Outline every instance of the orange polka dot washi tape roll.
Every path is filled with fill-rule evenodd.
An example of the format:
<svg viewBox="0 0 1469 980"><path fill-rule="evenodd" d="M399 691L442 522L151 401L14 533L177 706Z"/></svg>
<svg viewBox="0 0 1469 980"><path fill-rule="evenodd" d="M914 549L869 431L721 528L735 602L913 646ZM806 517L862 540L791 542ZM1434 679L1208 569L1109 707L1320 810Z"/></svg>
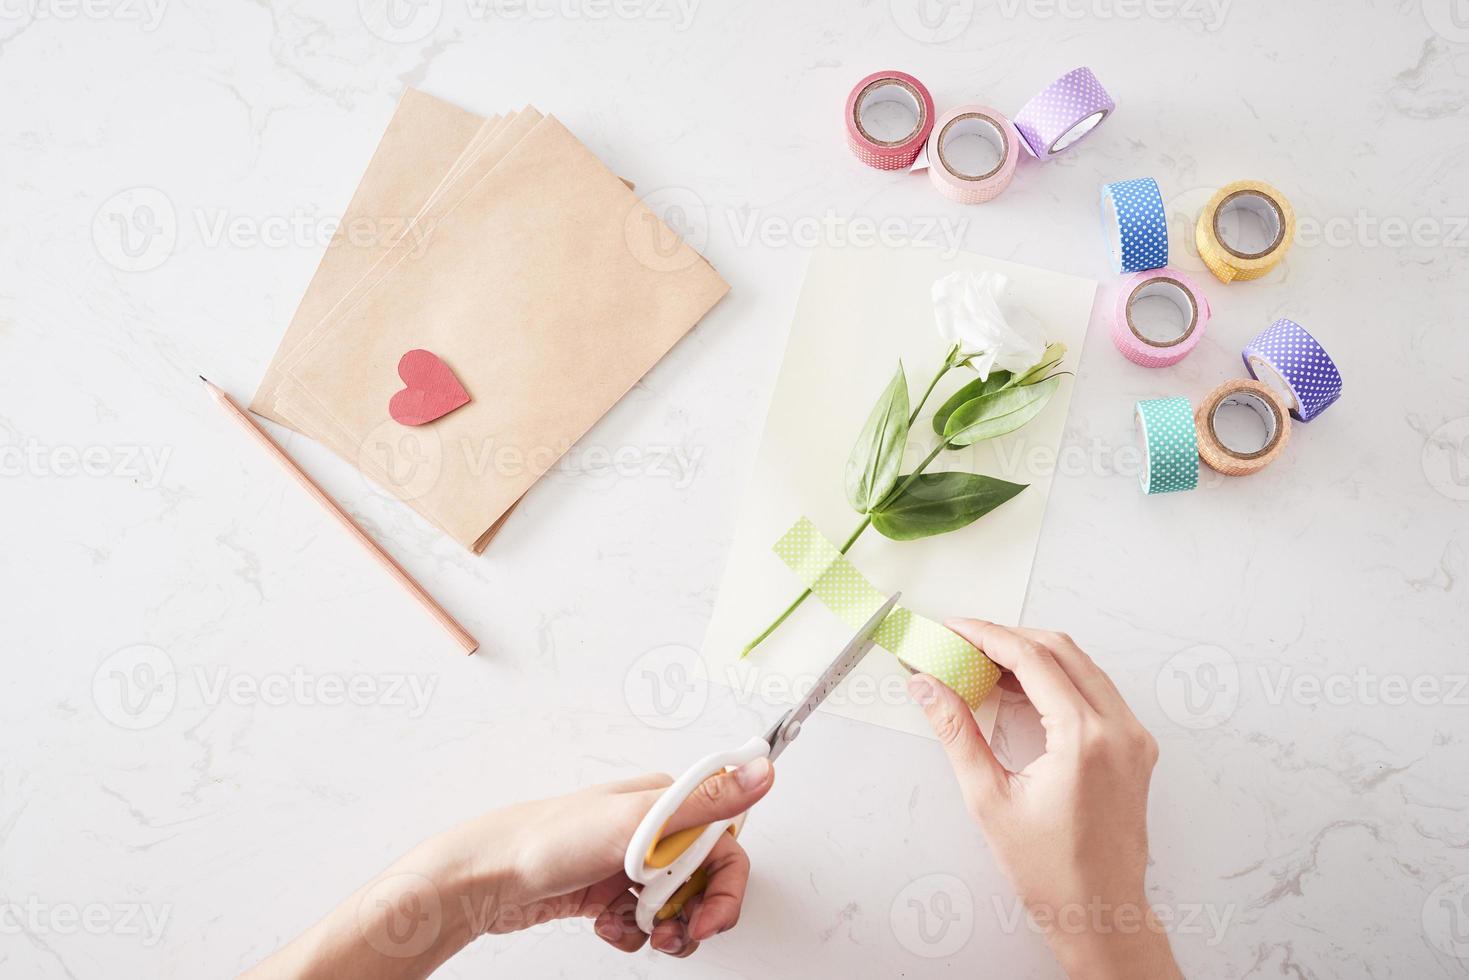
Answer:
<svg viewBox="0 0 1469 980"><path fill-rule="evenodd" d="M1258 181L1235 181L1218 190L1207 203L1196 224L1196 244L1201 258L1213 274L1223 283L1257 279L1267 274L1279 264L1292 243L1295 230L1295 218L1293 208L1281 192L1269 184ZM1263 241L1245 242L1240 224L1250 218L1263 230Z"/></svg>
<svg viewBox="0 0 1469 980"><path fill-rule="evenodd" d="M982 105L964 105L948 112L936 123L928 143L927 156L931 181L940 192L959 203L978 204L994 199L1010 184L1018 162L1022 141L1013 124L997 110Z"/></svg>
<svg viewBox="0 0 1469 980"><path fill-rule="evenodd" d="M1220 384L1208 394L1195 411L1198 452L1203 461L1213 469L1227 476L1243 476L1259 472L1280 455L1288 441L1290 425L1286 407L1274 391L1260 381L1237 379ZM1220 411L1231 406L1243 406L1256 414L1263 426L1263 436L1221 436Z"/></svg>
<svg viewBox="0 0 1469 980"><path fill-rule="evenodd" d="M845 123L849 147L861 162L876 169L893 171L911 168L926 143L935 123L934 101L927 88L915 77L900 71L881 71L869 75L858 82L846 100ZM879 124L882 115L904 115L912 120L905 130L900 126L891 131Z"/></svg>

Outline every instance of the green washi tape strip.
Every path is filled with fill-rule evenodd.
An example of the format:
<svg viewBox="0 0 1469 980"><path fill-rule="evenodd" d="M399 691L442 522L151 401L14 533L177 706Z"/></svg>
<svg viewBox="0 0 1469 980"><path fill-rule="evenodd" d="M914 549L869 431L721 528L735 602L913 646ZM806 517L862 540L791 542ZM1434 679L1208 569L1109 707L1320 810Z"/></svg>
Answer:
<svg viewBox="0 0 1469 980"><path fill-rule="evenodd" d="M934 676L953 689L974 709L990 693L999 677L999 670L984 654L947 628L899 606L882 621L875 634L875 643L892 653L908 668ZM774 544L774 551L813 593L853 630L860 629L887 599L804 516Z"/></svg>

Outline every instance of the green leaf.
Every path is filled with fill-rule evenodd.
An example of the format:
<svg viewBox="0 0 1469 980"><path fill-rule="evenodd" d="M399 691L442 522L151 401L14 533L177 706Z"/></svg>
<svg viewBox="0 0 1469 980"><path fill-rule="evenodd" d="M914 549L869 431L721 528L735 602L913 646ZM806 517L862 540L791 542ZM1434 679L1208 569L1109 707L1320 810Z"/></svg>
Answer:
<svg viewBox="0 0 1469 980"><path fill-rule="evenodd" d="M951 446L965 446L1002 435L1019 428L1037 416L1059 386L1059 377L1052 377L1031 385L1006 388L970 401L955 411L946 424L944 437Z"/></svg>
<svg viewBox="0 0 1469 980"><path fill-rule="evenodd" d="M894 377L878 400L854 446L846 466L846 491L849 502L860 513L866 514L891 491L897 481L908 434L909 398L901 361Z"/></svg>
<svg viewBox="0 0 1469 980"><path fill-rule="evenodd" d="M911 540L956 530L968 525L1025 489L1026 485L963 472L942 472L920 475L891 500L872 513L873 525L882 535L895 540Z"/></svg>
<svg viewBox="0 0 1469 980"><path fill-rule="evenodd" d="M957 390L937 411L933 419L933 426L936 434L943 435L945 426L950 416L961 406L969 401L1007 386L1011 379L1010 371L998 370L991 373L987 380L975 379Z"/></svg>
<svg viewBox="0 0 1469 980"><path fill-rule="evenodd" d="M1057 342L1049 344L1046 348L1042 358L1038 363L1030 368L1014 382L1014 388L1029 385L1041 380L1046 373L1063 359L1067 351L1067 345Z"/></svg>

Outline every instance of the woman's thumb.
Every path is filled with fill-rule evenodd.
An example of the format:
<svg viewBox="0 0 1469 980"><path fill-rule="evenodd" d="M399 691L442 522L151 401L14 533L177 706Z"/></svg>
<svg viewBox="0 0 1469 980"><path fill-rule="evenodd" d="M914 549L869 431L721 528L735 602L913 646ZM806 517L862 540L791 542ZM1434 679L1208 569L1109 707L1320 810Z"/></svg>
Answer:
<svg viewBox="0 0 1469 980"><path fill-rule="evenodd" d="M684 829L723 819L731 818L745 811L765 795L773 784L774 770L770 761L762 756L744 764L736 769L718 774L703 781L669 820L664 829L664 835Z"/></svg>

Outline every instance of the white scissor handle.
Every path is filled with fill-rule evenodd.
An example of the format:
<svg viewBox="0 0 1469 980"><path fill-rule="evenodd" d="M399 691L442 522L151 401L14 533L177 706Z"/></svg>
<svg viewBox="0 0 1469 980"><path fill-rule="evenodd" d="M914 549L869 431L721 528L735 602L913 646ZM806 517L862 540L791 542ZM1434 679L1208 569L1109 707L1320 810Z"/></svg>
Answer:
<svg viewBox="0 0 1469 980"><path fill-rule="evenodd" d="M672 860L655 867L649 863L667 822L704 780L727 769L739 766L769 754L770 746L764 737L756 736L737 749L714 753L697 761L666 789L646 814L631 837L625 857L625 870L629 878L642 886L636 911L636 923L644 933L651 934L659 912L674 894L701 866L722 834L732 826L741 826L745 815L711 822Z"/></svg>

